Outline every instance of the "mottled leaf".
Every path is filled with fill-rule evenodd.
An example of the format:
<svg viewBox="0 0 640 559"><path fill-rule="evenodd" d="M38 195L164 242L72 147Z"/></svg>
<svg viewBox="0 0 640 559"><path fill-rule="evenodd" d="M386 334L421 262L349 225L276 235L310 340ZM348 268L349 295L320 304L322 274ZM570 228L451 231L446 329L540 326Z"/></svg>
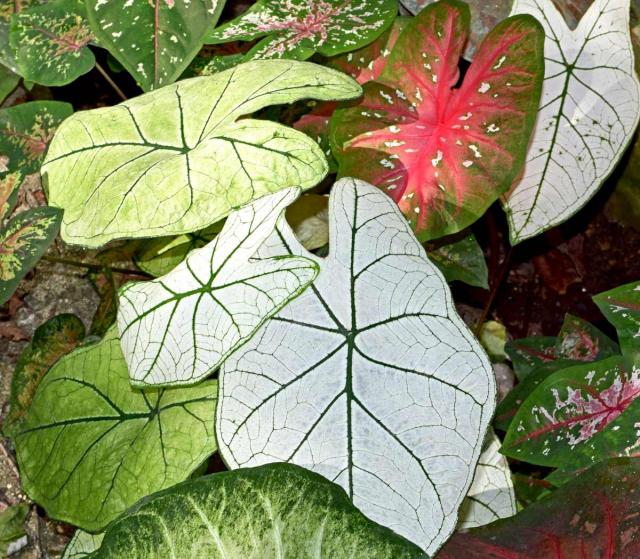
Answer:
<svg viewBox="0 0 640 559"><path fill-rule="evenodd" d="M579 210L594 194L616 165L632 136L640 117L640 84L634 70L634 57L629 31L629 0L595 0L574 31L570 29L551 0L516 0L513 13L530 14L539 19L545 28L545 77L541 104L523 175L508 194L504 202L509 221L511 242L515 244L563 222Z"/></svg>
<svg viewBox="0 0 640 559"><path fill-rule="evenodd" d="M272 464L260 467L216 474L187 482L152 496L139 504L112 525L107 531L101 547L91 559L149 559L161 557L181 557L193 559L263 559L324 557L334 559L360 558L375 559L429 559L418 548L389 530L370 521L352 505L344 491L315 473L287 464Z"/></svg>
<svg viewBox="0 0 640 559"><path fill-rule="evenodd" d="M146 92L173 83L196 55L200 48L207 30L216 23L224 4L224 0L85 0L91 29L101 43L126 69Z"/></svg>
<svg viewBox="0 0 640 559"><path fill-rule="evenodd" d="M91 70L95 64L95 58L88 46L93 37L86 20L86 11L83 2L78 0L56 0L45 4L24 9L13 16L10 35L10 44L15 54L15 59L20 74L27 80L50 86L59 86L67 84Z"/></svg>
<svg viewBox="0 0 640 559"><path fill-rule="evenodd" d="M0 232L0 305L7 301L11 296L24 276L34 267L57 235L60 225L62 212L56 208L46 207L38 207L22 213L12 219Z"/></svg>
<svg viewBox="0 0 640 559"><path fill-rule="evenodd" d="M605 559L629 559L640 557L640 540L637 536L637 520L640 510L638 483L640 479L640 459L617 459L598 465L560 489L547 498L532 504L515 516L469 532L456 534L438 555L438 559Z"/></svg>
<svg viewBox="0 0 640 559"><path fill-rule="evenodd" d="M0 0L0 64L8 68L17 75L19 72L13 51L10 45L10 31L12 16L24 9L34 6L45 4L48 0L22 0L18 1L12 0Z"/></svg>
<svg viewBox="0 0 640 559"><path fill-rule="evenodd" d="M309 188L321 180L327 172L326 159L314 141L301 133L274 122L240 118L268 105L292 102L303 98L346 99L359 95L360 88L352 79L335 71L309 63L280 60L250 62L212 76L186 80L111 107L77 113L65 122L56 135L43 168L51 204L65 209L61 235L67 242L96 247L116 238L165 236L201 230L225 217L230 211L266 194L292 186Z"/></svg>
<svg viewBox="0 0 640 559"><path fill-rule="evenodd" d="M216 448L213 420L218 383L209 381L188 389L170 389L139 391L131 388L115 327L98 344L77 350L59 360L41 382L20 429L13 437L24 490L36 501L45 508L50 516L76 525L86 530L98 531L142 497L186 479Z"/></svg>
<svg viewBox="0 0 640 559"><path fill-rule="evenodd" d="M531 372L541 365L556 360L556 346L557 338L553 337L536 336L532 337L509 341L505 345L505 351L511 360L514 371L520 382Z"/></svg>
<svg viewBox="0 0 640 559"><path fill-rule="evenodd" d="M2 224L4 219L8 218L15 207L17 201L18 191L22 182L23 176L21 172L18 171L4 174L0 173L0 227Z"/></svg>
<svg viewBox="0 0 640 559"><path fill-rule="evenodd" d="M566 314L563 324L557 338L555 346L555 357L579 361L593 361L620 354L619 346L590 323L570 314Z"/></svg>
<svg viewBox="0 0 640 559"><path fill-rule="evenodd" d="M83 323L77 316L70 314L61 314L52 318L37 328L31 341L21 353L12 376L10 411L3 424L3 431L11 437L18 428L30 405L41 380L56 361L76 347L81 342L85 335L85 329Z"/></svg>
<svg viewBox="0 0 640 559"><path fill-rule="evenodd" d="M444 275L448 282L461 281L472 286L488 289L488 271L483 251L473 234L469 233L461 238L435 246L428 251L429 257Z"/></svg>
<svg viewBox="0 0 640 559"><path fill-rule="evenodd" d="M446 282L413 235L394 202L380 190L361 181L346 178L333 186L329 204L330 251L327 259L316 258L301 246L285 223L258 253L259 257L296 254L317 260L321 271L311 287L267 323L222 365L220 401L216 430L223 460L233 469L276 461L287 461L312 469L345 488L357 507L370 518L394 530L431 553L441 545L455 528L458 508L469 487L495 403L495 379L485 354L455 311Z"/></svg>
<svg viewBox="0 0 640 559"><path fill-rule="evenodd" d="M248 57L256 58L291 58L303 60L317 52L325 56L331 56L358 49L372 42L391 24L397 13L397 0L259 0L241 16L215 29L207 35L205 42L213 44L240 40L247 41L265 37L249 51Z"/></svg>
<svg viewBox="0 0 640 559"><path fill-rule="evenodd" d="M99 548L104 537L103 533L97 534L93 534L77 529L73 536L67 545L61 558L62 559L80 559L86 557Z"/></svg>
<svg viewBox="0 0 640 559"><path fill-rule="evenodd" d="M398 39L378 82L370 82L364 86L364 98L358 105L336 111L332 120L331 142L342 175L360 177L378 186L394 198L422 241L461 231L475 220L509 187L522 166L530 133L533 128L543 74L542 52L544 37L539 24L529 16L510 18L498 25L485 39L460 88L456 88L460 73L458 63L468 36L469 12L466 5L454 0L445 0L427 7L408 24Z"/></svg>
<svg viewBox="0 0 640 559"><path fill-rule="evenodd" d="M307 258L287 256L256 261L251 259L260 246L273 232L277 222L284 210L299 194L298 189L287 189L262 198L230 215L221 232L211 243L191 253L170 273L154 281L130 283L120 292L117 323L132 385L154 385L190 384L201 380L217 369L232 352L248 340L265 321L303 291L317 277L318 265Z"/></svg>

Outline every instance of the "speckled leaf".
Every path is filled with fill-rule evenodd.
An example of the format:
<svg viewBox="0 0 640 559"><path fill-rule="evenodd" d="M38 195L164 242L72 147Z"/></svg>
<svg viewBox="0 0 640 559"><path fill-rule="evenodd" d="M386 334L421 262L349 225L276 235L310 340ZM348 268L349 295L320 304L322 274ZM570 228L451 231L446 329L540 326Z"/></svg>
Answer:
<svg viewBox="0 0 640 559"><path fill-rule="evenodd" d="M249 62L210 77L192 78L111 107L77 113L63 124L53 141L43 168L51 204L65 209L61 235L67 242L95 247L116 238L169 236L201 230L225 217L230 211L269 193L293 186L307 189L318 183L327 172L326 159L314 141L303 134L275 122L239 118L272 104L283 104L305 98L325 100L348 99L360 94L360 86L345 74L310 63L281 60Z"/></svg>
<svg viewBox="0 0 640 559"><path fill-rule="evenodd" d="M259 0L241 16L215 29L207 35L205 42L213 44L241 40L247 41L265 37L249 51L249 56L256 58L291 58L303 60L317 52L325 56L332 56L360 48L375 40L393 21L397 13L397 0Z"/></svg>
<svg viewBox="0 0 640 559"><path fill-rule="evenodd" d="M429 559L418 548L389 530L370 521L352 505L343 490L316 474L290 464L272 464L255 468L220 473L184 483L152 496L137 505L108 529L101 547L91 559L155 559L161 557L176 557L194 559L277 559L281 558L382 559Z"/></svg>
<svg viewBox="0 0 640 559"><path fill-rule="evenodd" d="M52 318L37 328L31 341L21 353L12 376L10 411L6 417L3 426L3 432L11 436L16 432L30 405L40 381L56 361L76 347L85 336L85 329L83 323L77 316L70 314L61 314Z"/></svg>
<svg viewBox="0 0 640 559"><path fill-rule="evenodd" d="M509 187L522 166L530 133L535 119L543 73L542 51L544 36L539 24L527 15L504 20L485 39L460 88L454 88L459 79L458 63L468 35L469 13L467 6L455 0L444 0L426 8L409 23L399 38L378 81L365 84L365 97L358 105L336 111L332 120L331 143L343 176L354 176L365 179L381 188L396 200L420 240L432 239L459 231L475 221Z"/></svg>
<svg viewBox="0 0 640 559"><path fill-rule="evenodd" d="M256 335L225 362L221 370L220 400L216 430L223 459L232 469L284 460L312 469L345 488L357 507L371 519L385 525L432 553L444 542L456 526L458 508L469 487L495 403L494 376L484 352L455 311L446 282L413 235L394 202L380 190L361 181L346 178L333 186L329 204L330 252L325 260L307 253L284 223L259 252L259 257L296 254L317 260L321 271L313 285L261 328Z"/></svg>
<svg viewBox="0 0 640 559"><path fill-rule="evenodd" d="M99 548L104 537L103 533L97 534L93 534L77 529L73 536L67 545L61 558L62 559L78 559L85 558Z"/></svg>
<svg viewBox="0 0 640 559"><path fill-rule="evenodd" d="M499 519L515 515L517 511L513 484L507 459L499 452L501 445L500 441L492 431L488 436L479 459L472 484L462 505L457 528L463 530L485 525Z"/></svg>
<svg viewBox="0 0 640 559"><path fill-rule="evenodd" d="M545 51L546 70L541 104L523 175L508 194L504 202L509 221L511 242L515 244L563 222L579 210L594 194L616 165L635 130L640 116L640 84L634 70L634 57L629 31L630 0L595 0L574 31L570 30L551 0L516 0L513 13L532 14L542 22L546 32Z"/></svg>
<svg viewBox="0 0 640 559"><path fill-rule="evenodd" d="M610 323L615 326L623 355L627 358L630 363L640 366L640 282L634 282L597 295L593 299Z"/></svg>
<svg viewBox="0 0 640 559"><path fill-rule="evenodd" d="M216 448L213 420L218 383L209 381L188 389L174 389L139 391L131 388L115 327L98 344L77 350L59 360L42 380L20 429L13 437L24 490L36 501L45 508L50 516L76 525L88 531L98 531L142 497L186 479Z"/></svg>
<svg viewBox="0 0 640 559"><path fill-rule="evenodd" d="M3 223L3 220L7 219L13 210L17 202L17 197L19 188L22 182L23 176L21 172L18 171L4 174L0 173L0 227Z"/></svg>
<svg viewBox="0 0 640 559"><path fill-rule="evenodd" d="M44 5L31 7L23 10L13 16L10 34L10 44L14 52L19 72L25 79L48 86L59 86L67 84L91 70L95 64L95 57L87 45L94 38L86 20L86 11L83 2L78 0L55 0Z"/></svg>
<svg viewBox="0 0 640 559"><path fill-rule="evenodd" d="M456 534L447 544L439 555L437 559L488 559L492 558L517 559L630 559L640 557L640 540L637 536L640 503L638 483L640 479L640 459L617 459L599 465L572 481L549 497L531 505L515 516L469 532Z"/></svg>
<svg viewBox="0 0 640 559"><path fill-rule="evenodd" d="M263 323L304 290L317 277L318 267L314 261L300 257L285 257L257 260L251 259L262 243L272 234L283 211L299 194L298 189L288 189L262 198L229 216L220 234L208 245L191 253L169 274L151 282L130 283L120 292L117 322L132 384L136 386L186 384L198 382L217 369L230 354L249 339Z"/></svg>
<svg viewBox="0 0 640 559"><path fill-rule="evenodd" d="M91 28L100 42L127 70L145 91L171 84L178 78L200 49L207 30L216 23L224 4L223 0L85 0Z"/></svg>
<svg viewBox="0 0 640 559"><path fill-rule="evenodd" d="M8 68L17 75L19 72L13 51L10 45L10 31L12 16L24 9L34 6L45 4L48 0L21 0L18 2L14 0L0 0L0 64Z"/></svg>
<svg viewBox="0 0 640 559"><path fill-rule="evenodd" d="M25 175L37 172L39 170L48 145L61 122L73 113L72 106L66 103L51 101L35 101L0 110L0 155L7 157L6 167L11 171L20 171Z"/></svg>
<svg viewBox="0 0 640 559"><path fill-rule="evenodd" d="M461 281L472 286L488 289L488 271L483 251L473 234L469 233L463 237L454 241L445 243L428 250L429 257L440 270L448 281Z"/></svg>
<svg viewBox="0 0 640 559"><path fill-rule="evenodd" d="M509 341L505 345L505 351L511 360L513 369L519 381L523 381L525 377L539 366L557 359L556 352L555 354L557 338L553 337L534 336L532 337Z"/></svg>
<svg viewBox="0 0 640 559"><path fill-rule="evenodd" d="M0 229L0 305L7 301L11 296L24 276L33 268L57 235L60 226L61 216L60 210L49 207L39 207L27 211L20 214L7 223L4 229Z"/></svg>
<svg viewBox="0 0 640 559"><path fill-rule="evenodd" d="M566 314L555 344L555 357L588 362L620 354L620 349L616 343L590 323L574 315Z"/></svg>

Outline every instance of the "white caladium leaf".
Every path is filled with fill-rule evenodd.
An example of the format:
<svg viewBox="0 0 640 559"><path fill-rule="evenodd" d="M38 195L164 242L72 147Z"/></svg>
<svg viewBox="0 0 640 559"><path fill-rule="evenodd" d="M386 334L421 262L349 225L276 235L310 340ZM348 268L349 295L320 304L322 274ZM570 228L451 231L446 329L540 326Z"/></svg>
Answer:
<svg viewBox="0 0 640 559"><path fill-rule="evenodd" d="M545 31L545 77L540 108L522 179L508 193L504 202L509 221L511 240L514 244L563 222L579 210L595 193L617 163L634 132L640 116L640 84L634 70L634 57L629 31L630 0L595 0L574 31L570 29L551 0L517 0L512 13L533 15L543 24Z"/></svg>
<svg viewBox="0 0 640 559"><path fill-rule="evenodd" d="M485 353L455 311L446 282L415 237L394 201L376 187L359 180L343 179L334 186L329 202L330 253L327 259L316 258L322 269L312 286L264 325L249 342L227 359L221 370L221 404L217 416L217 436L224 461L234 469L277 461L292 462L315 471L344 487L355 504L370 518L409 539L431 554L446 540L456 525L458 508L469 487L495 403L495 379ZM286 224L280 223L277 231L257 253L262 257L293 254L309 256Z"/></svg>
<svg viewBox="0 0 640 559"><path fill-rule="evenodd" d="M114 106L75 113L60 126L49 148L43 169L44 180L48 183L50 205L65 209L61 234L66 242L95 247L117 238L179 235L203 229L225 217L229 212L269 193L294 186L306 189L316 185L328 172L327 159L314 140L299 132L274 122L241 118L271 104L283 104L306 98L322 100L343 100L358 96L362 89L353 79L336 71L310 63L280 60L250 62L212 76L184 80Z"/></svg>
<svg viewBox="0 0 640 559"><path fill-rule="evenodd" d="M517 511L514 488L507 459L499 452L501 447L500 441L494 433L490 433L486 440L482 453L479 459L474 478L466 498L460 510L460 516L457 529L469 529L485 525L502 518L506 518L515 515Z"/></svg>
<svg viewBox="0 0 640 559"><path fill-rule="evenodd" d="M154 281L128 284L121 293L117 321L121 336L121 343L132 383L136 385L158 384L162 385L195 383L217 369L227 356L254 334L261 324L305 289L317 275L318 267L314 261L301 257L273 258L256 261L252 259L258 248L272 233L282 212L298 195L298 189L288 189L260 199L231 215L220 234L205 247L191 252L184 261L168 274Z"/></svg>

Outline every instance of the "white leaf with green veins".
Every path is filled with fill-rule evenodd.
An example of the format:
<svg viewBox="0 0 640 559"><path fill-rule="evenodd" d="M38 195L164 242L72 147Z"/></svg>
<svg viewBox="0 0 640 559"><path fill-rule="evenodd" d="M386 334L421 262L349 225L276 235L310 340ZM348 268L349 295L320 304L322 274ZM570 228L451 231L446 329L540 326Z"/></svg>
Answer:
<svg viewBox="0 0 640 559"><path fill-rule="evenodd" d="M393 200L377 188L360 180L344 179L334 185L329 202L330 254L325 260L312 256L300 244L284 222L258 252L259 257L293 254L315 258L322 270L312 286L263 326L250 341L229 357L222 367L216 432L222 457L232 469L279 461L292 462L317 472L342 486L364 514L417 544L432 555L455 529L458 509L469 487L495 405L495 381L486 354L455 311L448 286L440 272L429 260Z"/></svg>
<svg viewBox="0 0 640 559"><path fill-rule="evenodd" d="M358 96L362 89L353 79L336 71L310 63L282 60L249 62L212 76L185 80L111 107L78 112L64 122L51 143L43 169L48 188L50 204L65 209L61 235L69 243L95 247L114 239L176 235L203 229L224 217L231 211L267 194L293 186L307 189L318 183L328 172L327 160L315 141L299 132L275 122L240 118L269 105L289 103L300 99L341 100Z"/></svg>
<svg viewBox="0 0 640 559"><path fill-rule="evenodd" d="M541 103L522 178L505 197L504 205L508 216L512 245L561 223L573 215L592 197L615 167L635 131L640 115L640 84L634 70L634 57L629 31L630 0L595 0L574 31L570 29L551 0L516 0L512 14L531 14L543 24L546 33L545 48L546 68Z"/></svg>
<svg viewBox="0 0 640 559"><path fill-rule="evenodd" d="M228 355L253 335L262 323L304 290L318 274L317 263L306 258L292 257L251 260L260 245L271 235L282 212L298 196L299 190L291 188L259 199L251 205L231 214L222 231L211 243L190 253L184 261L168 274L154 281L129 284L122 291L119 298L118 321L123 351L128 365L130 378L134 385L155 385L188 384L197 382L216 370Z"/></svg>

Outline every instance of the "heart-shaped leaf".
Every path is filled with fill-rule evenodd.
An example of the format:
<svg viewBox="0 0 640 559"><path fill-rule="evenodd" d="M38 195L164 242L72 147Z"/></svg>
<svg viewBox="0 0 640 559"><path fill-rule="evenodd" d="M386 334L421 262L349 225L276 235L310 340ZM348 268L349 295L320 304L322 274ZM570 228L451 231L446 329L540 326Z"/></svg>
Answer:
<svg viewBox="0 0 640 559"><path fill-rule="evenodd" d="M261 467L221 473L186 482L152 496L139 504L108 528L101 547L91 559L112 559L134 556L138 559L150 559L160 557L181 557L193 559L234 558L250 559L307 558L428 559L420 549L391 531L370 521L352 505L342 489L313 472L288 464L271 464Z"/></svg>
<svg viewBox="0 0 640 559"><path fill-rule="evenodd" d="M364 98L358 105L337 111L332 120L332 147L340 166L340 175L361 177L381 188L396 200L421 241L460 231L473 222L508 188L521 168L537 110L543 71L542 51L544 36L539 24L529 16L510 18L498 25L485 39L460 88L454 88L459 78L458 63L468 36L469 11L466 5L454 0L443 0L427 7L407 25L397 42L378 81L366 84Z"/></svg>
<svg viewBox="0 0 640 559"><path fill-rule="evenodd" d="M14 218L2 229L0 227L0 305L4 304L11 296L24 276L34 267L57 235L60 225L62 212L56 208L46 207L38 207L22 213Z"/></svg>
<svg viewBox="0 0 640 559"><path fill-rule="evenodd" d="M91 28L100 42L127 70L145 91L158 88L173 83L196 55L202 45L204 34L216 23L224 5L224 0L151 0L146 2L137 0L85 0Z"/></svg>
<svg viewBox="0 0 640 559"><path fill-rule="evenodd" d="M317 52L325 56L332 56L357 49L371 43L391 24L397 13L397 0L306 0L259 0L246 12L237 18L215 29L207 35L205 42L212 44L241 40L248 41L266 37L249 51L248 56L255 58L290 58L304 60Z"/></svg>
<svg viewBox="0 0 640 559"><path fill-rule="evenodd" d="M121 292L118 313L118 327L131 381L135 385L153 385L190 384L199 381L218 368L228 355L249 339L263 323L304 290L317 277L318 265L308 258L294 257L251 260L259 246L272 234L278 219L284 210L298 195L297 189L288 189L259 199L252 204L230 215L221 233L205 247L191 252L181 264L168 274L154 281L129 284Z"/></svg>
<svg viewBox="0 0 640 559"><path fill-rule="evenodd" d="M43 172L48 183L50 204L65 209L61 235L67 242L96 247L114 238L163 236L187 233L203 229L224 217L232 210L266 194L289 187L311 188L327 174L327 161L315 142L303 134L274 122L239 118L271 104L283 104L304 98L331 99L349 99L361 93L358 84L344 74L309 63L281 60L249 62L213 76L186 80L111 107L77 113L59 129L48 153Z"/></svg>
<svg viewBox="0 0 640 559"><path fill-rule="evenodd" d="M142 497L186 479L216 448L213 420L218 383L209 381L187 389L168 389L140 391L131 388L117 333L113 327L99 344L79 349L61 359L43 378L19 430L13 437L24 488L29 495L46 509L50 516L72 523L86 530L98 531Z"/></svg>
<svg viewBox="0 0 640 559"><path fill-rule="evenodd" d="M469 486L495 404L494 376L484 352L456 313L447 284L412 233L394 202L380 190L362 181L346 179L335 184L329 202L330 252L326 260L315 258L301 246L285 223L258 253L260 257L295 254L317 259L322 271L311 287L266 323L250 341L232 355L222 366L217 434L223 459L233 468L256 465L277 460L295 463L313 470L344 487L358 508L371 518L413 541L430 553L439 548L455 527L458 508Z"/></svg>
<svg viewBox="0 0 640 559"><path fill-rule="evenodd" d="M87 45L93 40L93 35L86 20L84 2L77 0L57 0L45 4L24 9L13 16L10 35L10 42L20 74L27 80L50 86L58 86L67 84L91 70L95 64L95 57Z"/></svg>
<svg viewBox="0 0 640 559"><path fill-rule="evenodd" d="M532 504L515 516L465 533L458 533L448 542L439 555L437 559L576 559L580 558L597 559L628 559L640 557L640 539L635 537L640 506L638 482L640 478L640 459L618 459L600 464L558 490L548 498Z"/></svg>
<svg viewBox="0 0 640 559"><path fill-rule="evenodd" d="M67 545L61 558L62 559L78 559L85 558L95 551L99 548L104 537L103 533L97 534L93 534L77 529L73 536Z"/></svg>
<svg viewBox="0 0 640 559"><path fill-rule="evenodd" d="M595 0L574 31L570 30L551 0L517 0L512 13L531 14L542 22L546 32L545 51L546 69L541 104L523 175L506 197L505 204L513 244L534 236L566 220L575 213L592 197L615 166L635 131L640 115L640 83L635 75L633 51L629 33L629 0Z"/></svg>

